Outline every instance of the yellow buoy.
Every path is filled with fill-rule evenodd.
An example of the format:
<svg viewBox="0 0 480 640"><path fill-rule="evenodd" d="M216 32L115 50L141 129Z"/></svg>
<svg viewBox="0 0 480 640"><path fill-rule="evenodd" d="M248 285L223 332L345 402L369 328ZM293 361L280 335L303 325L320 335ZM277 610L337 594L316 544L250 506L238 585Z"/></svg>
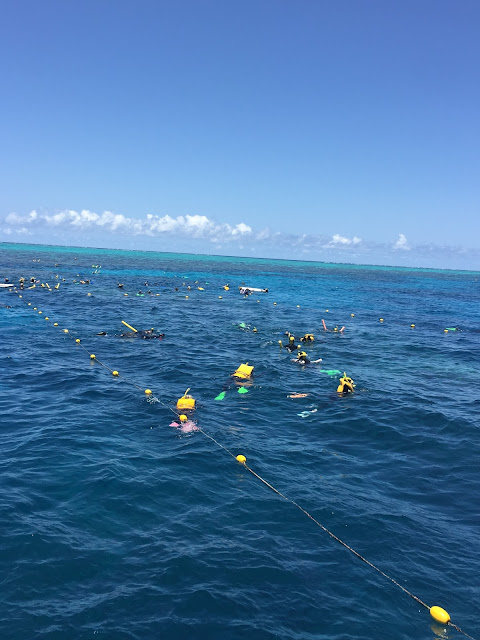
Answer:
<svg viewBox="0 0 480 640"><path fill-rule="evenodd" d="M411 328L415 328L415 324L411 324L411 326L410 324Z"/></svg>
<svg viewBox="0 0 480 640"><path fill-rule="evenodd" d="M274 302L273 305L276 305L278 303Z"/></svg>
<svg viewBox="0 0 480 640"><path fill-rule="evenodd" d="M67 329L63 329L64 334L65 333L68 333L70 331Z"/></svg>
<svg viewBox="0 0 480 640"><path fill-rule="evenodd" d="M187 299L190 297L188 295L184 297Z"/></svg>
<svg viewBox="0 0 480 640"><path fill-rule="evenodd" d="M87 293L87 296L91 296L92 294L91 293Z"/></svg>
<svg viewBox="0 0 480 640"><path fill-rule="evenodd" d="M382 322L385 320L382 318L380 318L379 321Z"/></svg>
<svg viewBox="0 0 480 640"><path fill-rule="evenodd" d="M236 456L236 460L241 463L244 464L246 463L246 458L245 456L241 454Z"/></svg>
<svg viewBox="0 0 480 640"><path fill-rule="evenodd" d="M219 299L222 299L222 296L218 296Z"/></svg>
<svg viewBox="0 0 480 640"><path fill-rule="evenodd" d="M54 326L58 326L58 323L56 322L55 321Z"/></svg>
<svg viewBox="0 0 480 640"><path fill-rule="evenodd" d="M443 624L447 624L450 620L450 615L442 608L438 606L434 606L430 608L430 613L433 618L438 622L442 623Z"/></svg>
<svg viewBox="0 0 480 640"><path fill-rule="evenodd" d="M444 333L448 333L448 329L444 329Z"/></svg>
<svg viewBox="0 0 480 640"><path fill-rule="evenodd" d="M35 307L32 309L37 310L37 308Z"/></svg>
<svg viewBox="0 0 480 640"><path fill-rule="evenodd" d="M49 319L48 315L47 317L46 315L45 320L48 321Z"/></svg>
<svg viewBox="0 0 480 640"><path fill-rule="evenodd" d="M119 376L119 372L117 370L113 370L115 371L112 371L112 375L115 376Z"/></svg>
<svg viewBox="0 0 480 640"><path fill-rule="evenodd" d="M24 296L20 295L19 294L19 298L22 298Z"/></svg>
<svg viewBox="0 0 480 640"><path fill-rule="evenodd" d="M42 311L38 311L39 315L40 314L44 313Z"/></svg>
<svg viewBox="0 0 480 640"><path fill-rule="evenodd" d="M145 394L147 395L151 395L152 393L153 392L149 389L145 389Z"/></svg>
<svg viewBox="0 0 480 640"><path fill-rule="evenodd" d="M351 317L353 317L356 315L352 313L351 315L350 313Z"/></svg>
<svg viewBox="0 0 480 640"><path fill-rule="evenodd" d="M297 308L300 308L300 305L297 305Z"/></svg>
<svg viewBox="0 0 480 640"><path fill-rule="evenodd" d="M95 354L90 354L90 359L94 360L96 358Z"/></svg>
<svg viewBox="0 0 480 640"><path fill-rule="evenodd" d="M76 343L80 343L81 341L81 340L77 338L75 341Z"/></svg>
<svg viewBox="0 0 480 640"><path fill-rule="evenodd" d="M31 303L29 302L26 304L29 306L31 306Z"/></svg>

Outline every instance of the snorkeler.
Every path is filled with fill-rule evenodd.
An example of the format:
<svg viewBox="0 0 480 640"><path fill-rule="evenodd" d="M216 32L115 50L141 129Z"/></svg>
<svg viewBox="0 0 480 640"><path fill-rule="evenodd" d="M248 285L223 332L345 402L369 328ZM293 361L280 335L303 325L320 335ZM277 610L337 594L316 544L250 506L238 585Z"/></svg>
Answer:
<svg viewBox="0 0 480 640"><path fill-rule="evenodd" d="M311 361L308 357L307 353L303 351L300 351L295 359L291 359L293 360L291 361L302 365L313 364L321 362L322 360L321 358L313 361Z"/></svg>
<svg viewBox="0 0 480 640"><path fill-rule="evenodd" d="M196 424L193 420L189 420L187 416L183 414L178 416L179 423L174 421L168 426L179 427L182 433L189 433L195 431L199 429Z"/></svg>
<svg viewBox="0 0 480 640"><path fill-rule="evenodd" d="M314 342L314 335L312 334L305 334L304 336L300 338L301 342Z"/></svg>
<svg viewBox="0 0 480 640"><path fill-rule="evenodd" d="M295 342L295 338L294 336L290 334L289 336L289 340L288 344L284 345L281 345L285 348L290 352L292 352L298 349L300 345L296 345Z"/></svg>
<svg viewBox="0 0 480 640"><path fill-rule="evenodd" d="M146 330L139 330L132 332L127 332L120 334L120 337L127 338L155 339L163 339L166 335L163 333L156 333L153 327L152 329Z"/></svg>
<svg viewBox="0 0 480 640"><path fill-rule="evenodd" d="M353 380L344 373L344 376L340 378L339 383L337 390L338 393L347 394L353 392L356 385L354 384Z"/></svg>

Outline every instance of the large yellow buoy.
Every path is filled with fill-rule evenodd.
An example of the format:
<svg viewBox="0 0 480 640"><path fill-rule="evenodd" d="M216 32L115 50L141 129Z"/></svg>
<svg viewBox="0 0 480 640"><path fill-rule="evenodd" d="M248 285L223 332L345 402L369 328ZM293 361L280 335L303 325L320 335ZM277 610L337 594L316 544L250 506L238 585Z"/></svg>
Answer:
<svg viewBox="0 0 480 640"><path fill-rule="evenodd" d="M430 608L430 613L433 618L438 622L442 624L447 624L450 620L450 615L442 608L438 606L434 606Z"/></svg>
<svg viewBox="0 0 480 640"><path fill-rule="evenodd" d="M245 456L241 454L236 456L236 460L241 463L244 464L246 463L246 458Z"/></svg>

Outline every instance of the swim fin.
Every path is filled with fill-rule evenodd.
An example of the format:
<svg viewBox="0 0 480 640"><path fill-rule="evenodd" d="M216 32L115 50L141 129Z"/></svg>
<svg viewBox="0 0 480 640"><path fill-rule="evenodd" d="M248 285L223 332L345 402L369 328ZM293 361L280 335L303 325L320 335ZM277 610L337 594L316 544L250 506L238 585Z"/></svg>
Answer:
<svg viewBox="0 0 480 640"><path fill-rule="evenodd" d="M216 400L223 400L225 398L226 392L227 391L222 391L213 399Z"/></svg>
<svg viewBox="0 0 480 640"><path fill-rule="evenodd" d="M248 393L248 389L244 388L246 387L241 387L238 389L238 393L243 394Z"/></svg>

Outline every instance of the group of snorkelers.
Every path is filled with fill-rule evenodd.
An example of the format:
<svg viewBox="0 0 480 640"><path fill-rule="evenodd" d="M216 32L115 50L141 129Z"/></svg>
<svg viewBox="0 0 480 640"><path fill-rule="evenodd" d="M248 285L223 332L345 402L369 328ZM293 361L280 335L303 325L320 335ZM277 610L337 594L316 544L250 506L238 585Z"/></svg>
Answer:
<svg viewBox="0 0 480 640"><path fill-rule="evenodd" d="M284 345L280 340L279 343L282 347L287 349L290 353L297 352L296 357L292 361L302 365L311 364L317 363L322 361L321 358L313 361L309 359L307 353L301 349L301 345L296 343L295 336L288 331L284 334L288 336L288 343ZM305 343L314 343L314 334L308 333L300 338L300 342Z"/></svg>

